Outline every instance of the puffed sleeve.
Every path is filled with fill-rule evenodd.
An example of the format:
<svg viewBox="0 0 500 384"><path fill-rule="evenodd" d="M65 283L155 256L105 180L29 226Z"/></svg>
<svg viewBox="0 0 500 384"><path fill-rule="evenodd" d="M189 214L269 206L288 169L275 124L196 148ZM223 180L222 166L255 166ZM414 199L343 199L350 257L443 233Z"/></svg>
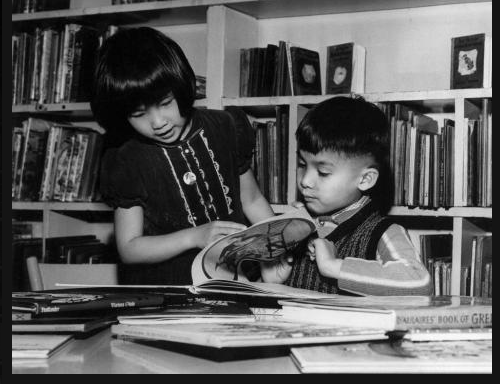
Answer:
<svg viewBox="0 0 500 384"><path fill-rule="evenodd" d="M237 157L238 170L240 175L246 172L250 168L252 161L253 153L255 145L255 134L246 114L241 108L234 106L230 106L225 109L232 117L234 122L236 135Z"/></svg>
<svg viewBox="0 0 500 384"><path fill-rule="evenodd" d="M140 206L145 207L145 202L147 199L147 193L145 189L138 169L132 161L127 161L127 157L121 152L119 148L112 148L107 150L103 156L100 177L100 189L103 201L113 208L129 208L135 206Z"/></svg>

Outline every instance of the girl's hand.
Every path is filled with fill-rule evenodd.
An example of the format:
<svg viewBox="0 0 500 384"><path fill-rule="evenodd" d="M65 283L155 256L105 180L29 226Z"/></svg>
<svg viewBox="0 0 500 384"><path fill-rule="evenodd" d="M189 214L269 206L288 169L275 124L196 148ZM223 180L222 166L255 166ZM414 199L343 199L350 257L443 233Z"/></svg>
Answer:
<svg viewBox="0 0 500 384"><path fill-rule="evenodd" d="M199 226L194 228L196 230L196 234L194 237L194 244L199 248L203 248L209 244L227 235L243 230L247 228L245 225L239 223L227 221L214 221Z"/></svg>
<svg viewBox="0 0 500 384"><path fill-rule="evenodd" d="M316 260L319 272L324 276L332 278L339 278L340 272L340 268L342 261L341 259L337 259L337 251L334 243L325 239L317 238L309 241L308 245L307 254L312 261Z"/></svg>
<svg viewBox="0 0 500 384"><path fill-rule="evenodd" d="M281 284L285 282L291 273L293 260L293 256L289 254L284 254L278 261L271 263L261 263L261 275L263 282Z"/></svg>

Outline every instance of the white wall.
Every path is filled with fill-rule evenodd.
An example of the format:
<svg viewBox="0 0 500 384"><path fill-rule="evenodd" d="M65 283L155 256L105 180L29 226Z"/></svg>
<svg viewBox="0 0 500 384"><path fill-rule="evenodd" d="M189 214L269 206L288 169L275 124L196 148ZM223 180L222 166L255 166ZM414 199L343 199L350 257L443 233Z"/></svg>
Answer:
<svg viewBox="0 0 500 384"><path fill-rule="evenodd" d="M317 16L259 20L259 46L264 46L269 43L277 44L279 40L288 40L301 46L320 51L323 91L326 71L326 46L353 41L367 48L366 69L366 92L417 91L449 88L451 44L452 37L484 32L492 36L492 2L485 2L383 11L338 14Z"/></svg>

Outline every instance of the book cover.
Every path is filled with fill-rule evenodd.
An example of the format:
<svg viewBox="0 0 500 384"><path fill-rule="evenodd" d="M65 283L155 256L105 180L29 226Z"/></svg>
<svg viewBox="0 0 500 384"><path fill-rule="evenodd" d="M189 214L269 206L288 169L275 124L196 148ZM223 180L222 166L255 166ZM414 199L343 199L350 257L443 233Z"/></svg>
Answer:
<svg viewBox="0 0 500 384"><path fill-rule="evenodd" d="M82 291L80 293L74 292L65 292L59 289L58 291L18 292L12 292L12 310L30 312L37 315L48 313L62 313L86 311L111 310L142 307L158 307L164 305L166 299L164 295L151 293L116 292Z"/></svg>
<svg viewBox="0 0 500 384"><path fill-rule="evenodd" d="M73 335L35 334L16 334L12 333L12 359L25 358L47 358L49 357L73 339Z"/></svg>
<svg viewBox="0 0 500 384"><path fill-rule="evenodd" d="M479 88L491 86L490 72L488 68L491 64L490 62L491 56L491 44L490 42L491 38L484 33L457 37L452 38L451 43L451 82L450 89L475 88Z"/></svg>
<svg viewBox="0 0 500 384"><path fill-rule="evenodd" d="M45 154L48 135L51 123L41 119L31 117L25 122L22 123L25 128L24 145L21 167L19 190L17 198L20 200L35 201L38 199L42 178Z"/></svg>
<svg viewBox="0 0 500 384"><path fill-rule="evenodd" d="M12 321L12 333L84 333L93 331L107 327L116 322L116 316L97 316L74 317L69 316L65 317L55 316L49 316L45 317L34 317L30 319L17 319Z"/></svg>
<svg viewBox="0 0 500 384"><path fill-rule="evenodd" d="M208 323L215 322L219 323L248 322L253 322L257 319L246 303L226 300L213 300L201 298L195 298L185 303L173 304L159 310L150 311L146 310L145 313L140 313L132 315L121 315L116 318L120 324L141 325L177 324L200 323Z"/></svg>
<svg viewBox="0 0 500 384"><path fill-rule="evenodd" d="M435 341L419 343L399 340L386 342L372 342L303 347L292 347L290 356L302 373L350 373L354 372L363 373L492 373L492 340L464 341Z"/></svg>
<svg viewBox="0 0 500 384"><path fill-rule="evenodd" d="M351 92L353 73L353 65L354 43L346 43L344 44L335 45L327 47L327 62L326 85L326 94L342 94Z"/></svg>
<svg viewBox="0 0 500 384"><path fill-rule="evenodd" d="M439 328L475 328L492 327L492 300L487 298L459 296L445 296L377 296L357 297L339 296L326 299L305 299L278 300L278 303L282 305L283 318L291 320L308 320L323 324L361 326L368 324L374 327L384 329L388 331L397 330Z"/></svg>
<svg viewBox="0 0 500 384"><path fill-rule="evenodd" d="M112 325L111 330L113 334L121 337L151 340L159 340L199 345L216 348L271 346L321 343L346 342L364 340L376 340L387 339L387 335L379 330L364 328L334 327L302 323L263 321L249 323L193 324L181 324L149 325L145 326L118 324Z"/></svg>
<svg viewBox="0 0 500 384"><path fill-rule="evenodd" d="M321 83L320 70L319 53L310 49L294 46L289 47L290 53L293 92L292 95L321 95Z"/></svg>
<svg viewBox="0 0 500 384"><path fill-rule="evenodd" d="M192 265L192 278L195 285L209 279L220 279L249 281L241 270L241 262L249 260L254 260L260 262L267 262L275 260L294 248L316 230L315 222L305 210L294 209L293 211L264 220L236 233L224 237L215 241L204 248L196 257Z"/></svg>

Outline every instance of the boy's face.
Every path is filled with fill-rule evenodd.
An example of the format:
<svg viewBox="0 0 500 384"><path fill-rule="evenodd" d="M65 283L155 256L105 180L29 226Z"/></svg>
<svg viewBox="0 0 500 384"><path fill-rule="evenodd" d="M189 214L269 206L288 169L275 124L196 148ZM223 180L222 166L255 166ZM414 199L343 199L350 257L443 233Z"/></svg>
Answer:
<svg viewBox="0 0 500 384"><path fill-rule="evenodd" d="M167 144L171 144L177 142L181 137L186 120L180 113L177 102L173 94L169 94L157 104L149 106L140 106L128 116L127 120L136 131L142 135L151 139Z"/></svg>
<svg viewBox="0 0 500 384"><path fill-rule="evenodd" d="M309 211L317 215L324 215L341 209L357 201L361 196L360 184L363 177L363 172L370 165L369 160L366 156L352 157L347 157L334 151L324 151L314 154L301 150L298 154L298 163L296 175L297 179L297 186L304 199L304 203Z"/></svg>

